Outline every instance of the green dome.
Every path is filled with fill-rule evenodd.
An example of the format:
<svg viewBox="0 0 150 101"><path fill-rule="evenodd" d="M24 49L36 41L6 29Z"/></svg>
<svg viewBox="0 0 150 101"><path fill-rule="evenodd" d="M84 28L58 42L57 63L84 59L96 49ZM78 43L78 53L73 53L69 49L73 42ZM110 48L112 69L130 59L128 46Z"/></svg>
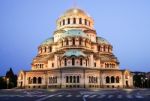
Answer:
<svg viewBox="0 0 150 101"><path fill-rule="evenodd" d="M110 44L107 40L101 37L97 37L97 43L104 44Z"/></svg>
<svg viewBox="0 0 150 101"><path fill-rule="evenodd" d="M54 40L53 37L49 38L42 42L41 45L46 45L51 44L55 41Z"/></svg>
<svg viewBox="0 0 150 101"><path fill-rule="evenodd" d="M62 34L61 38L62 36L62 38L67 37L72 37L79 36L83 37L88 38L87 34L82 31L83 30L75 29L71 29L73 30L69 30Z"/></svg>
<svg viewBox="0 0 150 101"><path fill-rule="evenodd" d="M70 49L72 50L68 50L62 55L65 56L69 57L72 56L78 56L76 57L81 56L86 56L82 51L75 49Z"/></svg>

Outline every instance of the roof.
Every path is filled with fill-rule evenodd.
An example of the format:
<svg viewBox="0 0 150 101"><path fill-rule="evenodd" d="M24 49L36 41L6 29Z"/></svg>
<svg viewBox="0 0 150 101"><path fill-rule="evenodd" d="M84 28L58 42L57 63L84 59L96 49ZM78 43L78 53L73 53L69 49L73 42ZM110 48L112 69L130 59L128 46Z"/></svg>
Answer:
<svg viewBox="0 0 150 101"><path fill-rule="evenodd" d="M97 43L104 44L110 44L107 40L101 37L97 37Z"/></svg>
<svg viewBox="0 0 150 101"><path fill-rule="evenodd" d="M51 37L47 39L42 42L41 45L53 44L52 43L54 42L54 38L52 37Z"/></svg>
<svg viewBox="0 0 150 101"><path fill-rule="evenodd" d="M69 30L64 33L63 33L61 37L63 38L64 37L70 37L79 36L87 38L89 38L86 33L85 34L82 30L76 29L71 29L73 30Z"/></svg>
<svg viewBox="0 0 150 101"><path fill-rule="evenodd" d="M90 15L86 13L86 12L79 8L74 8L76 7L69 9L62 15L65 16L76 15L80 15L78 14L83 15L89 16Z"/></svg>
<svg viewBox="0 0 150 101"><path fill-rule="evenodd" d="M71 56L78 56L76 57L81 56L86 56L82 51L75 49L69 49L71 50L67 50L63 55L64 56L70 57Z"/></svg>

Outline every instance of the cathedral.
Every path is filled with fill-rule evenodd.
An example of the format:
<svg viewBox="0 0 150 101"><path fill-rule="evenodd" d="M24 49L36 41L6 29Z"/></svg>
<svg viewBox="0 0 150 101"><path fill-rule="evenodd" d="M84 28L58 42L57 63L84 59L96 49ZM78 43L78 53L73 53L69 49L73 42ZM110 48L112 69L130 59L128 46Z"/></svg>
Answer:
<svg viewBox="0 0 150 101"><path fill-rule="evenodd" d="M19 74L17 83L19 88L50 88L105 88L127 88L133 86L133 80L131 72L127 70L119 70L119 62L117 58L113 53L113 46L104 38L100 36L97 36L97 32L94 28L94 21L91 16L81 9L79 8L71 8L65 12L57 19L56 24L56 28L53 33L53 37L50 37L41 43L38 47L38 51L37 55L33 59L31 65L31 70L27 71L21 70Z"/></svg>

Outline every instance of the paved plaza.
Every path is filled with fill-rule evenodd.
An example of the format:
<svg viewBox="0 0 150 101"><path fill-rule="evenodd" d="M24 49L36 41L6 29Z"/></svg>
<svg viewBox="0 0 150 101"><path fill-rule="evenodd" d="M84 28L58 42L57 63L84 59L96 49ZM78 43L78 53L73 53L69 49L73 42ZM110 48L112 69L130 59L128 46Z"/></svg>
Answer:
<svg viewBox="0 0 150 101"><path fill-rule="evenodd" d="M114 101L150 101L150 89L63 89L59 90L53 89L47 89L35 90L17 89L8 89L4 90L0 90L0 101L111 101L109 100Z"/></svg>

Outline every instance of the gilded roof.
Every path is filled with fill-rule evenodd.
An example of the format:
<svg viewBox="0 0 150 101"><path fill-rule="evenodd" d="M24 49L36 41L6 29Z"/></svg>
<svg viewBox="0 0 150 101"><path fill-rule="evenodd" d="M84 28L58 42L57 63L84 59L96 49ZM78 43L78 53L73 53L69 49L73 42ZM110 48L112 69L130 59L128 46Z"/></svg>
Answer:
<svg viewBox="0 0 150 101"><path fill-rule="evenodd" d="M84 15L89 16L86 12L79 8L70 8L72 9L68 9L63 15L64 16L77 15Z"/></svg>

